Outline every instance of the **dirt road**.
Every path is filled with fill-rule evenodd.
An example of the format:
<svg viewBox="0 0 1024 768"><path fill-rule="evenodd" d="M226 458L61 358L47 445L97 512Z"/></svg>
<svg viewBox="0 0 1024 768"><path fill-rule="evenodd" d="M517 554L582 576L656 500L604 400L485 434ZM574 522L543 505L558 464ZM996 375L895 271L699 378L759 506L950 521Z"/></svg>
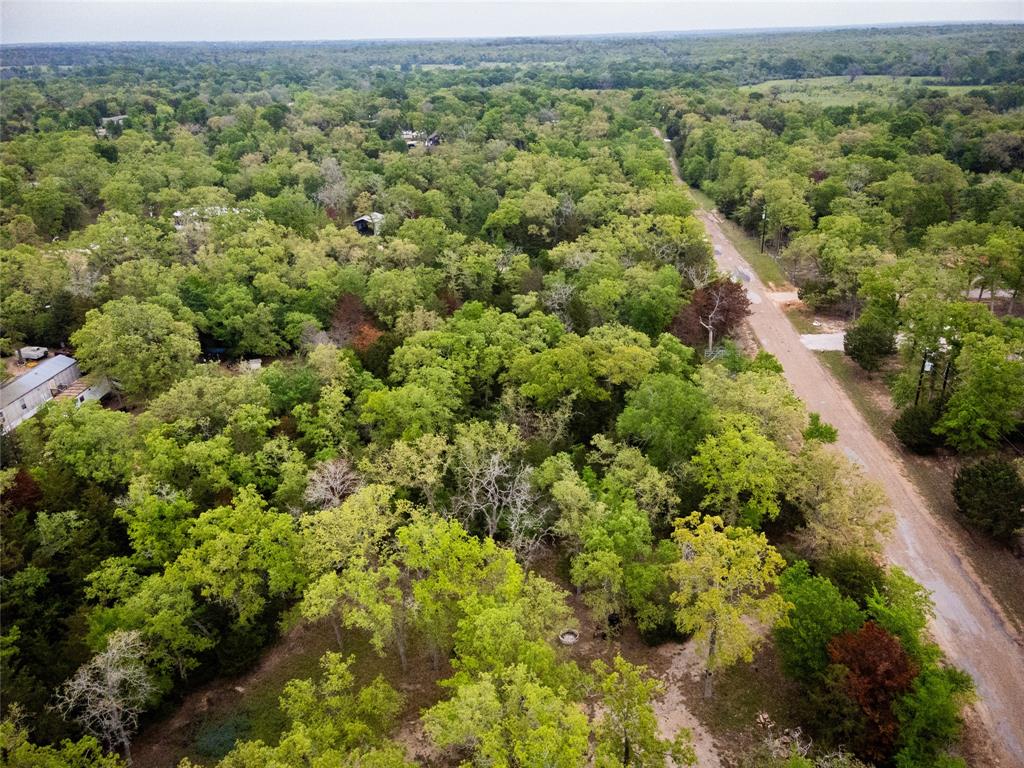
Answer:
<svg viewBox="0 0 1024 768"><path fill-rule="evenodd" d="M780 360L793 391L813 410L839 430L838 447L886 489L897 519L896 532L885 554L933 593L936 614L932 624L933 634L952 662L967 671L974 679L979 699L976 707L1005 768L1024 768L1024 641L1007 620L991 593L958 551L958 534L930 512L926 503L906 474L901 458L876 437L861 414L811 350L802 345L798 334L775 300L721 230L717 214L700 210L697 217L703 222L715 248L719 270L743 278L751 298L750 324L761 346ZM677 181L682 182L670 150Z"/></svg>

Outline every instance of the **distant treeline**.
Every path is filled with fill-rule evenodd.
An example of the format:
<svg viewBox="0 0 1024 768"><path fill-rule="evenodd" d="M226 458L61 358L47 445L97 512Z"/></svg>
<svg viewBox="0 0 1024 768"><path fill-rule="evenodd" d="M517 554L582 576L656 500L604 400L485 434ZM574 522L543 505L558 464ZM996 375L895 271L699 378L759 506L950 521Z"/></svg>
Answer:
<svg viewBox="0 0 1024 768"><path fill-rule="evenodd" d="M474 67L493 65L545 65L530 74L551 86L574 88L611 88L678 85L681 74L745 84L767 80L865 73L899 76L936 76L956 84L983 84L1024 80L1024 27L1018 23L722 34L698 33L636 37L613 37L371 42L151 43L40 45L6 47L4 77L48 78L68 72L113 82L162 81L170 83L200 77L207 82L245 81L247 87L266 79L310 87L344 85L371 68ZM519 66L472 73L494 84L522 76ZM465 78L457 72L432 73L443 82L457 82Z"/></svg>

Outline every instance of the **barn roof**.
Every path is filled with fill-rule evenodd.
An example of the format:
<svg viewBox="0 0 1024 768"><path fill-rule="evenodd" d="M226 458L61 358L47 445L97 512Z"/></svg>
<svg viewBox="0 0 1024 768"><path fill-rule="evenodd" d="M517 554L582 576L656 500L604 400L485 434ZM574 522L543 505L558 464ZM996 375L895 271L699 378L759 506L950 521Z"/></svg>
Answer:
<svg viewBox="0 0 1024 768"><path fill-rule="evenodd" d="M385 217L383 213L377 212L373 212L369 214L361 216L354 220L353 223L360 222L366 222L376 224L382 222Z"/></svg>
<svg viewBox="0 0 1024 768"><path fill-rule="evenodd" d="M75 359L65 355L57 355L42 362L34 368L11 381L0 386L0 407L5 407L28 393L45 384L53 378L76 364Z"/></svg>

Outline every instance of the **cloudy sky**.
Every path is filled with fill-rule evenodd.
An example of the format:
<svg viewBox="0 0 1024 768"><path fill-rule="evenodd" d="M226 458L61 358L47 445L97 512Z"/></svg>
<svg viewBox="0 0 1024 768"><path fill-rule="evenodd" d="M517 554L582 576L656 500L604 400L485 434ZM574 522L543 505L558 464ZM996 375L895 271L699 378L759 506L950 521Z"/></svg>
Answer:
<svg viewBox="0 0 1024 768"><path fill-rule="evenodd" d="M0 40L4 43L106 41L334 40L608 34L678 31L993 20L1024 21L1024 0L861 0L857 2L846 0L677 0L673 2L548 2L544 0L455 2L352 2L256 0L179 0L175 2L73 0L67 3L44 0L0 0Z"/></svg>

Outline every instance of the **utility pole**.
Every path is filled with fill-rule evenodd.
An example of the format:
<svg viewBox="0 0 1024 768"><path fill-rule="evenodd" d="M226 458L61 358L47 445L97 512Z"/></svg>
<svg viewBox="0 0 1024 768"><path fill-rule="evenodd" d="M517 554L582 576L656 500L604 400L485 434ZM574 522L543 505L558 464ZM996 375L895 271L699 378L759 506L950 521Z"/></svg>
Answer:
<svg viewBox="0 0 1024 768"><path fill-rule="evenodd" d="M930 351L926 348L923 357L916 390L914 405L918 405L921 391L923 376L925 372L930 372L933 366L929 358Z"/></svg>
<svg viewBox="0 0 1024 768"><path fill-rule="evenodd" d="M767 208L765 205L762 209L761 224L760 253L764 253L766 234L766 226Z"/></svg>

